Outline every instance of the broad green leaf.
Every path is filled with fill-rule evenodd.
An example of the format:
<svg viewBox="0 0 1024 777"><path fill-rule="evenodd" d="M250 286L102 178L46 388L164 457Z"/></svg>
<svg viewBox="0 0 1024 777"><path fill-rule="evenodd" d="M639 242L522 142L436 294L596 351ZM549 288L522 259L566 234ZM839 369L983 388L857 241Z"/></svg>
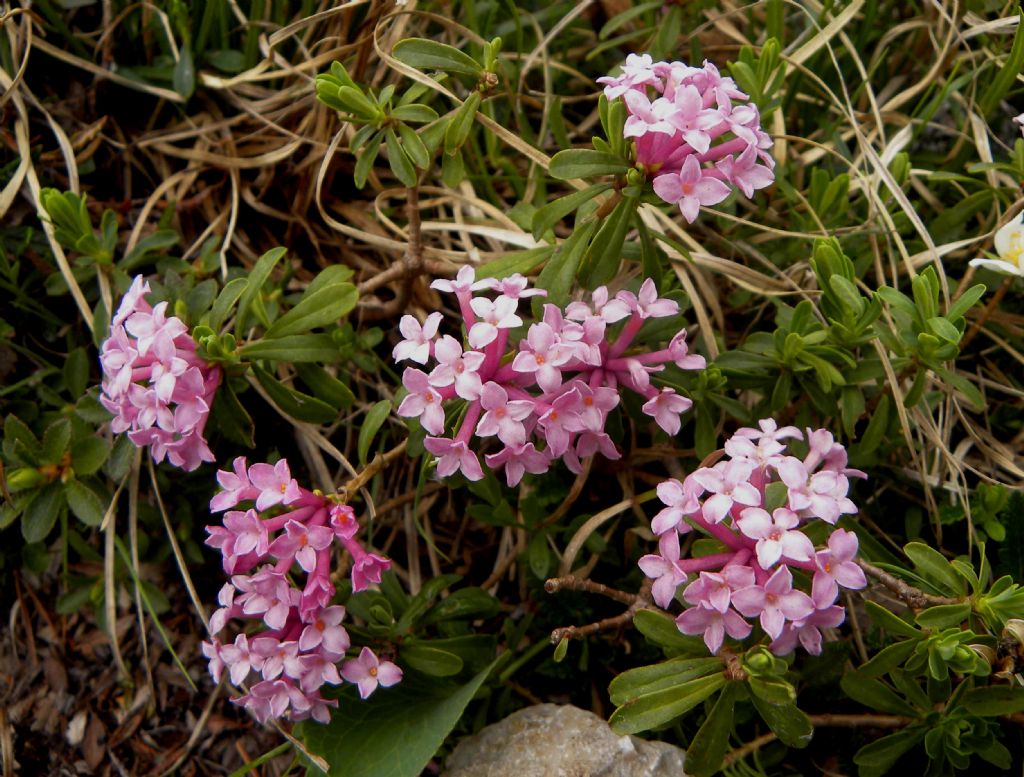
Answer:
<svg viewBox="0 0 1024 777"><path fill-rule="evenodd" d="M721 672L709 677L703 677L662 690L640 696L624 703L615 710L611 716L609 722L613 730L619 735L632 734L664 726L692 709L722 688L727 681Z"/></svg>
<svg viewBox="0 0 1024 777"><path fill-rule="evenodd" d="M313 397L286 386L265 370L254 365L253 370L260 384L280 410L289 416L299 421L316 424L327 424L337 419L338 411L326 403Z"/></svg>
<svg viewBox="0 0 1024 777"><path fill-rule="evenodd" d="M701 777L717 772L726 753L734 722L733 715L734 705L742 691L742 683L733 682L726 685L716 700L706 719L686 750L686 773Z"/></svg>
<svg viewBox="0 0 1024 777"><path fill-rule="evenodd" d="M534 534L530 540L527 549L527 560L531 571L536 578L540 580L547 579L552 560L552 555L547 542L547 534L542 531Z"/></svg>
<svg viewBox="0 0 1024 777"><path fill-rule="evenodd" d="M104 438L93 435L73 443L71 447L71 464L76 475L83 476L94 474L101 468L109 455L111 450L111 444Z"/></svg>
<svg viewBox="0 0 1024 777"><path fill-rule="evenodd" d="M406 643L401 650L401 660L414 669L428 675L438 677L445 677L458 674L463 669L463 662L461 658L453 653L432 646L425 642L418 641Z"/></svg>
<svg viewBox="0 0 1024 777"><path fill-rule="evenodd" d="M971 604L966 602L961 604L939 605L924 610L917 615L915 620L918 625L933 630L939 630L960 625L969 617L971 610Z"/></svg>
<svg viewBox="0 0 1024 777"><path fill-rule="evenodd" d="M783 705L794 703L796 696L796 691L792 684L778 677L766 677L750 676L747 682L753 696L757 697L770 704Z"/></svg>
<svg viewBox="0 0 1024 777"><path fill-rule="evenodd" d="M301 380L312 390L314 396L339 409L349 408L355 400L355 396L346 384L326 371L318 365L303 363L294 366Z"/></svg>
<svg viewBox="0 0 1024 777"><path fill-rule="evenodd" d="M854 757L854 762L860 766L859 774L863 777L873 777L887 774L892 766L898 761L900 757L924 739L928 729L921 726L914 726L881 738L861 748Z"/></svg>
<svg viewBox="0 0 1024 777"><path fill-rule="evenodd" d="M340 265L331 265L325 268L318 273L309 284L305 291L305 295L311 295L325 288L349 281L352 277L354 273L350 266Z"/></svg>
<svg viewBox="0 0 1024 777"><path fill-rule="evenodd" d="M216 298L206 318L206 324L217 333L228 318L235 305L247 287L249 282L247 278L235 278L226 284Z"/></svg>
<svg viewBox="0 0 1024 777"><path fill-rule="evenodd" d="M403 148L408 156L419 169L426 169L430 163L430 153L416 132L406 124L398 124L398 130Z"/></svg>
<svg viewBox="0 0 1024 777"><path fill-rule="evenodd" d="M42 450L44 462L58 466L70 446L71 432L71 425L68 418L60 418L47 426L42 439Z"/></svg>
<svg viewBox="0 0 1024 777"><path fill-rule="evenodd" d="M388 127L385 133L387 156L390 168L398 180L405 186L409 188L416 186L417 181L417 175L414 163L403 148L394 131Z"/></svg>
<svg viewBox="0 0 1024 777"><path fill-rule="evenodd" d="M907 637L923 637L922 632L912 625L880 605L869 600L865 602L865 608L870 618L875 624L891 633Z"/></svg>
<svg viewBox="0 0 1024 777"><path fill-rule="evenodd" d="M915 568L923 577L927 579L948 595L960 595L964 593L965 582L951 566L946 558L938 551L924 543L912 542L904 546L904 551L913 563Z"/></svg>
<svg viewBox="0 0 1024 777"><path fill-rule="evenodd" d="M540 239L545 233L566 216L612 187L610 183L603 183L590 186L582 190L556 199L539 208L534 214L532 220L532 232L534 239Z"/></svg>
<svg viewBox="0 0 1024 777"><path fill-rule="evenodd" d="M551 176L557 179L565 180L605 175L624 175L630 166L628 162L615 154L591 149L566 149L557 153L552 157L549 167L549 172Z"/></svg>
<svg viewBox="0 0 1024 777"><path fill-rule="evenodd" d="M278 247L268 251L259 258L248 275L247 284L239 299L236 331L240 333L244 331L248 316L253 303L256 298L261 292L263 285L269 277L274 267L286 253L286 248Z"/></svg>
<svg viewBox="0 0 1024 777"><path fill-rule="evenodd" d="M339 348L330 336L325 334L308 334L262 339L241 347L239 354L243 360L270 360L290 362L333 362L339 360Z"/></svg>
<svg viewBox="0 0 1024 777"><path fill-rule="evenodd" d="M305 722L296 726L296 732L311 752L325 759L329 766L329 777L417 777L458 722L466 706L480 688L490 671L489 666L463 686L437 683L416 683L412 677L391 688L380 688L366 701L360 700L354 686L347 686L340 694L338 709L333 709L329 725Z"/></svg>
<svg viewBox="0 0 1024 777"><path fill-rule="evenodd" d="M392 53L395 58L404 63L420 70L441 70L479 78L483 73L483 67L471 57L460 50L449 45L421 38L412 38L399 41L394 47Z"/></svg>
<svg viewBox="0 0 1024 777"><path fill-rule="evenodd" d="M68 505L77 518L89 526L97 526L101 524L108 507L93 490L83 483L76 479L70 479L63 485Z"/></svg>
<svg viewBox="0 0 1024 777"><path fill-rule="evenodd" d="M612 702L617 705L623 704L634 698L685 683L721 671L724 666L720 658L675 658L656 664L627 670L614 678L609 685L609 694Z"/></svg>
<svg viewBox="0 0 1024 777"><path fill-rule="evenodd" d="M444 134L444 149L446 155L451 155L460 149L467 139L482 100L481 93L473 92L456 111L449 122Z"/></svg>
<svg viewBox="0 0 1024 777"><path fill-rule="evenodd" d="M969 309L974 306L985 292L986 288L984 284L978 284L966 290L950 307L945 317L951 321L965 316Z"/></svg>
<svg viewBox="0 0 1024 777"><path fill-rule="evenodd" d="M867 677L855 672L844 675L841 681L841 686L846 695L855 701L876 711L902 715L917 716L920 712L900 697L881 681Z"/></svg>
<svg viewBox="0 0 1024 777"><path fill-rule="evenodd" d="M24 510L21 521L22 536L27 543L41 542L45 540L56 523L61 511L64 507L64 492L63 485L58 482L52 482L42 488L31 501Z"/></svg>
<svg viewBox="0 0 1024 777"><path fill-rule="evenodd" d="M647 639L663 648L673 650L684 651L690 654L706 655L708 649L701 638L682 634L673 619L665 613L646 609L641 609L634 615L633 622L636 627Z"/></svg>
<svg viewBox="0 0 1024 777"><path fill-rule="evenodd" d="M382 130L373 135L361 151L356 162L353 172L353 180L357 188L363 188L378 156L380 151L380 145L384 136L384 131Z"/></svg>
<svg viewBox="0 0 1024 777"><path fill-rule="evenodd" d="M813 727L807 715L794 704L771 704L756 696L752 696L751 700L760 715L765 722L784 744L790 747L802 748L808 745L813 735Z"/></svg>
<svg viewBox="0 0 1024 777"><path fill-rule="evenodd" d="M438 114L433 109L426 105L422 104L410 104L396 107L391 113L391 116L399 121L417 123L428 123L438 119Z"/></svg>
<svg viewBox="0 0 1024 777"><path fill-rule="evenodd" d="M907 639L888 645L857 670L861 674L867 677L880 677L902 664L913 654L919 642L917 639Z"/></svg>
<svg viewBox="0 0 1024 777"><path fill-rule="evenodd" d="M337 322L355 307L358 297L356 289L351 283L340 283L318 289L311 294L304 294L298 304L274 322L266 332L265 338L276 338L305 333L315 328L328 326Z"/></svg>
<svg viewBox="0 0 1024 777"><path fill-rule="evenodd" d="M1024 690L1016 685L1000 685L970 689L964 694L961 701L962 706L973 714L986 717L1009 715L1015 713L1024 712Z"/></svg>
<svg viewBox="0 0 1024 777"><path fill-rule="evenodd" d="M357 447L359 463L365 466L368 458L369 449L378 431L391 412L393 406L389 400L380 400L367 413L360 428Z"/></svg>
<svg viewBox="0 0 1024 777"><path fill-rule="evenodd" d="M84 348L78 348L73 350L68 354L63 367L63 373L66 387L71 396L76 399L84 394L88 385L89 373L89 358Z"/></svg>
<svg viewBox="0 0 1024 777"><path fill-rule="evenodd" d="M175 91L186 99L190 98L194 92L196 79L194 62L190 46L186 44L180 49L179 58L173 69L172 84Z"/></svg>

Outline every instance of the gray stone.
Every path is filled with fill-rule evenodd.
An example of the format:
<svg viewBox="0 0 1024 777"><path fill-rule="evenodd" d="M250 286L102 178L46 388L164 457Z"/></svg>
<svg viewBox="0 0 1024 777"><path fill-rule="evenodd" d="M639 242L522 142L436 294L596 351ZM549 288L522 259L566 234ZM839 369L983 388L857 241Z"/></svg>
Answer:
<svg viewBox="0 0 1024 777"><path fill-rule="evenodd" d="M447 761L444 777L684 777L684 750L666 743L645 741L636 737L616 735L604 720L592 713L570 705L542 704L523 709L461 741Z"/></svg>

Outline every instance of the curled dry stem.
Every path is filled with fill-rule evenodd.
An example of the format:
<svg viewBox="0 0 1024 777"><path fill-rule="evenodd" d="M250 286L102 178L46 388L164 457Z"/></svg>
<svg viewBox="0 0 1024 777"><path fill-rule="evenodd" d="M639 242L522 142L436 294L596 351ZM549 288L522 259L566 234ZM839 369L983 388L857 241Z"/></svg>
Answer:
<svg viewBox="0 0 1024 777"><path fill-rule="evenodd" d="M549 594L562 590L585 591L602 595L629 606L624 612L584 626L569 626L556 628L551 632L550 640L552 644L557 644L563 639L580 639L592 634L619 628L630 622L637 611L651 604L650 593L652 581L646 580L638 593L632 594L588 580L569 575L546 580L544 588Z"/></svg>
<svg viewBox="0 0 1024 777"><path fill-rule="evenodd" d="M383 454L379 454L372 460L345 485L337 493L337 497L342 504L347 504L354 496L360 490L389 463L404 454L407 446L408 440L404 440L394 448Z"/></svg>
<svg viewBox="0 0 1024 777"><path fill-rule="evenodd" d="M943 597L929 594L909 584L895 576L861 559L857 559L856 563L867 573L876 579L910 606L913 610L919 610L927 607L939 605L958 604L966 600L962 597Z"/></svg>

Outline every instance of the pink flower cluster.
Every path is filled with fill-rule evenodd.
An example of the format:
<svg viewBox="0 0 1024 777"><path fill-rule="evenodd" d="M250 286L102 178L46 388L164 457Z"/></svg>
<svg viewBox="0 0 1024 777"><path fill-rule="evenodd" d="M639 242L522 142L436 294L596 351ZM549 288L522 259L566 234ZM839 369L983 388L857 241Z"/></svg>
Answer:
<svg viewBox="0 0 1024 777"><path fill-rule="evenodd" d="M772 145L771 138L761 129L759 110L729 77L722 76L714 65L705 60L703 67L693 67L681 62L654 62L649 55L629 54L619 76L598 78L608 100L622 98L629 113L624 129L624 137L635 139L636 161L652 175L655 193L668 203L677 204L690 224L697 218L700 207L714 205L726 199L735 186L747 197L774 182L774 161L767 151Z"/></svg>
<svg viewBox="0 0 1024 777"><path fill-rule="evenodd" d="M148 445L154 460L159 463L166 457L173 465L190 471L214 459L203 435L213 398L221 378L221 370L197 357L195 344L185 324L176 317L166 315L167 301L151 306L144 297L151 289L142 276L136 276L111 323L110 335L102 346L100 359L103 371L101 404L115 416L110 425L115 433L127 432L130 440L139 447Z"/></svg>
<svg viewBox="0 0 1024 777"><path fill-rule="evenodd" d="M336 589L331 581L332 556L338 543L352 556L351 578L354 593L366 589L370 583L378 583L391 561L365 550L356 538L359 526L352 508L301 487L291 476L286 459L272 465L261 463L247 467L243 456L233 462L233 471L218 471L217 479L222 489L210 502L211 512L225 511L222 525L208 526L206 544L222 551L224 569L232 578L219 592L219 607L210 619L211 641L202 645L216 682L226 668L233 684L240 685L252 671L262 678L244 695L233 700L249 710L261 722L288 714L292 721L311 717L323 723L329 720L328 706L336 706L338 701L321 697L320 689L325 683L337 685L344 680L357 684L362 699L368 697L378 685L386 687L398 683L403 673L394 663L380 660L368 647L337 669L352 644L343 623L345 607L330 604ZM232 642L222 644L216 637L232 617L255 622L266 628L253 634L239 633ZM245 510L232 510L244 501L255 505ZM306 582L300 587L294 582L302 572Z"/></svg>
<svg viewBox="0 0 1024 777"><path fill-rule="evenodd" d="M471 446L472 438L497 438L503 448L484 457L488 467L504 468L507 484L515 487L526 473L545 473L554 459L561 458L573 472L581 472L581 460L600 452L611 460L621 456L604 428L609 412L618 405L620 385L646 398L643 411L671 436L680 431L680 417L693 403L672 389L653 386L650 377L670 361L683 369L703 369L705 358L688 353L684 329L677 334L666 349L644 353L629 352L634 340L646 319L677 316L678 304L658 296L653 280L645 280L637 294L622 290L613 297L604 286L594 291L589 302L571 302L564 311L551 304L544 305L542 321L532 324L507 359L510 330L524 325L517 312L519 300L547 292L530 288L522 275L476 281L473 268L465 266L454 280L435 280L431 287L455 294L467 333L468 347L451 335L437 336L442 314L433 312L421 326L413 316L404 316L399 327L404 338L394 349L393 358L426 365L432 358L436 365L428 372L407 366L402 381L408 393L396 412L403 417L418 418L426 431L425 449L439 457L437 473L444 477L459 471L471 481L484 477L480 462ZM468 403L454 436L445 438L445 402L459 399ZM482 290L498 293L495 299L473 294Z"/></svg>
<svg viewBox="0 0 1024 777"><path fill-rule="evenodd" d="M839 626L845 619L845 609L835 604L841 587L858 590L866 585L865 575L854 559L858 550L857 536L841 528L832 531L824 548L817 549L802 528L813 519L834 525L841 516L858 510L847 496L850 476L866 477L865 473L847 467L847 452L826 429L807 430L808 455L802 460L787 453L786 438L806 439L795 427L779 428L773 419L759 421L760 429L742 428L723 446L727 457L712 466L697 469L682 482L672 479L658 485L658 497L665 506L652 520L652 529L659 538L659 553L641 557L639 567L653 581L652 594L657 606L669 608L680 585L688 581L681 598L689 606L675 620L683 634L701 634L711 653L718 653L726 635L741 640L751 635L753 618L771 640L770 648L779 655L791 653L799 642L810 654L821 654L822 628ZM723 552L681 560L679 536L696 528L720 542ZM769 513L766 494L777 507Z"/></svg>

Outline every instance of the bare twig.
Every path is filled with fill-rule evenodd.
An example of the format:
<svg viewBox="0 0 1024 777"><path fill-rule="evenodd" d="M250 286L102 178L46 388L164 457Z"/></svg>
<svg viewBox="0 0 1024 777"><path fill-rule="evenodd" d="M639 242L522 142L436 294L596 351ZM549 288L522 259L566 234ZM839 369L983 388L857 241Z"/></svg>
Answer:
<svg viewBox="0 0 1024 777"><path fill-rule="evenodd" d="M966 600L962 598L945 597L928 594L866 561L859 559L855 561L861 568L888 588L911 607L916 610L938 605L958 604Z"/></svg>
<svg viewBox="0 0 1024 777"><path fill-rule="evenodd" d="M383 272L359 286L360 297L392 280L401 282L393 300L378 306L365 305L363 319L368 321L392 318L406 308L410 294L412 283L422 273L424 264L418 186L407 188L406 208L408 224L408 242L403 262ZM394 275L383 282L381 278L390 273Z"/></svg>
<svg viewBox="0 0 1024 777"><path fill-rule="evenodd" d="M569 576L551 578L545 582L545 590L549 593L554 593L560 590L575 590L596 593L629 605L624 612L581 627L573 626L560 627L553 630L550 637L551 644L557 644L563 639L580 639L592 634L619 628L630 622L637 611L650 604L650 591L653 581L647 579L637 594L631 594L588 580Z"/></svg>
<svg viewBox="0 0 1024 777"><path fill-rule="evenodd" d="M394 448L383 454L379 454L362 470L337 492L338 497L342 503L347 504L355 495L361 489L390 462L404 454L407 446L407 440L404 440Z"/></svg>

